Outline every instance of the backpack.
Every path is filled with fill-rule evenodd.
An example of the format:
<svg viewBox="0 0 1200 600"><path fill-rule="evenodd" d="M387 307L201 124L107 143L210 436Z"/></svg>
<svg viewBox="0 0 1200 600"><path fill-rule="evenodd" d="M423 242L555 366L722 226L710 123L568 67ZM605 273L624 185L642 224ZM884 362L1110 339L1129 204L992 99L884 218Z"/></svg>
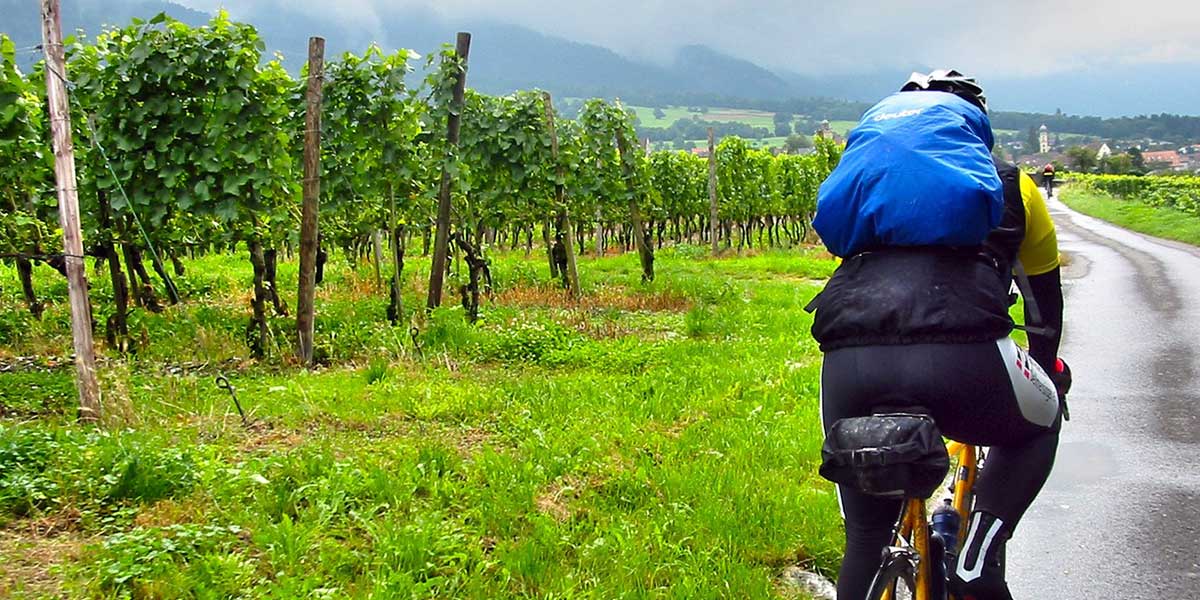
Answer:
<svg viewBox="0 0 1200 600"><path fill-rule="evenodd" d="M894 93L867 111L851 134L840 162L819 189L817 212L812 224L831 253L844 258L871 249L896 246L971 246L980 244L1001 219L1004 208L1001 182L991 155L994 139L988 117L977 107L951 93L924 91Z"/></svg>

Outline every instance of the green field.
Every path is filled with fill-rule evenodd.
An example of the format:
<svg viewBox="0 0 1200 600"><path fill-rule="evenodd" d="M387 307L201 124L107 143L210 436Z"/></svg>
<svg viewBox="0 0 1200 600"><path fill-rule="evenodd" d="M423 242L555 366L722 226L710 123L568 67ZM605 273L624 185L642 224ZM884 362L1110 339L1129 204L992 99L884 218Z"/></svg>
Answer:
<svg viewBox="0 0 1200 600"><path fill-rule="evenodd" d="M679 119L688 119L697 118L701 120L719 122L739 122L755 127L761 127L773 131L774 127L773 117L774 113L754 110L725 108L710 108L705 112L693 112L684 107L666 107L661 109L664 114L664 118L658 118L654 116L655 109L651 107L635 106L627 107L635 110L642 126L649 127L664 128L669 126Z"/></svg>
<svg viewBox="0 0 1200 600"><path fill-rule="evenodd" d="M1063 202L1073 209L1129 229L1157 237L1179 241L1200 246L1200 217L1169 207L1157 207L1135 201L1125 200L1111 196L1082 189L1068 187L1063 190L1061 198Z"/></svg>
<svg viewBox="0 0 1200 600"><path fill-rule="evenodd" d="M836 120L834 121L830 121L830 127L837 133L843 136L847 135L850 130L857 126L858 122L856 121L850 121Z"/></svg>
<svg viewBox="0 0 1200 600"><path fill-rule="evenodd" d="M616 597L767 598L780 596L779 573L792 564L831 574L840 563L841 529L832 488L816 475L820 435L817 410L819 355L803 308L835 264L815 249L711 260L703 248L685 246L659 252L657 282L640 284L636 255L581 259L584 300L570 301L548 281L544 259L507 253L494 259L497 288L478 325L467 324L460 309L443 307L427 319L417 313L415 345L408 326L388 327L383 315L386 299L368 268L350 269L339 255L332 258L318 297L317 345L328 364L310 373L290 365L291 318L275 318L277 344L273 357L260 362L245 358L250 272L245 256L211 256L190 262L179 284L187 300L159 315L136 310L130 323L140 348L127 359L103 349L101 367L105 417L100 429L75 425L65 284L45 266L37 269L36 287L50 306L40 322L24 311L14 272L0 269L0 597L299 597L610 598ZM243 428L228 395L212 383L218 373L231 380L252 422ZM98 319L111 303L107 281L89 270ZM425 274L417 270L407 280L406 302L419 303ZM281 263L279 281L295 281L296 263Z"/></svg>
<svg viewBox="0 0 1200 600"><path fill-rule="evenodd" d="M754 127L764 128L774 133L774 113L763 111L726 108L708 108L703 113L690 111L685 107L666 107L661 109L664 114L663 118L656 118L654 114L655 108L642 106L627 106L636 112L641 127L667 128L677 120L695 118L708 121L741 123ZM748 138L747 143L756 148L782 148L787 137L772 136L756 140ZM857 124L857 121L830 121L830 128L839 135L844 136ZM707 139L688 141L696 147L706 147Z"/></svg>

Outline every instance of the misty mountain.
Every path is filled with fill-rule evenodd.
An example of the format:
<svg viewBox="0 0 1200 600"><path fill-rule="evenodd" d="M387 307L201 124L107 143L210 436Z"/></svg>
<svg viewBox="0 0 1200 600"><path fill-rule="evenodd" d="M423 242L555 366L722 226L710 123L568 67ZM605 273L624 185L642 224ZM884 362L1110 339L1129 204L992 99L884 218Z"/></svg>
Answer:
<svg viewBox="0 0 1200 600"><path fill-rule="evenodd" d="M289 70L296 73L304 62L309 36L318 35L327 39L327 55L331 58L346 51L360 52L375 41L388 50L405 47L423 54L437 51L442 44L453 43L457 30L469 30L473 35L468 81L471 86L487 93L505 93L519 89L542 88L560 95L653 97L663 94L697 94L755 99L796 96L796 90L782 78L761 67L702 46L690 46L680 49L673 64L662 66L635 61L600 46L579 43L518 26L494 22L448 23L429 13L411 9L387 11L381 15L379 32L312 16L279 3L267 9L232 16L255 25L271 51L281 53ZM193 25L205 23L210 16L164 0L83 1L64 4L63 24L65 33L81 28L94 36L106 24L125 25L134 17L149 18L161 12ZM0 11L11 17L0 29L12 37L19 48L40 43L40 17L36 1L29 0L0 0ZM39 57L29 54L24 61L26 67Z"/></svg>
<svg viewBox="0 0 1200 600"><path fill-rule="evenodd" d="M814 76L785 71L780 72L780 76L792 87L803 92L807 96L820 96L858 102L874 102L897 90L907 79L910 72L923 69L917 67L904 69L848 74L833 74Z"/></svg>
<svg viewBox="0 0 1200 600"><path fill-rule="evenodd" d="M798 96L799 90L777 75L750 62L725 55L705 46L692 45L681 48L678 52L672 70L680 80L675 89L722 95L741 95L751 98L784 98Z"/></svg>
<svg viewBox="0 0 1200 600"><path fill-rule="evenodd" d="M327 39L327 57L332 58L345 51L360 52L375 41L388 50L407 48L425 54L453 41L457 30L473 32L468 85L487 93L505 93L517 89L542 88L561 96L619 96L631 103L650 104L764 105L802 98L836 98L855 102L873 102L897 89L911 70L929 71L928 66L815 76L783 71L776 72L705 46L680 47L673 60L662 65L635 60L597 45L576 42L520 26L485 20L449 22L434 13L411 8L382 7L374 26L363 27L352 20L313 16L285 0L234 5L232 18L256 25L271 51L281 53L289 70L297 74L305 58L309 36L319 35ZM1200 65L1121 65L1071 71L1058 75L992 79L980 74L993 109L1108 116L1148 113L1200 114ZM105 25L126 25L132 17L149 18L162 11L193 26L208 21L209 15L166 0L70 0L63 5L64 31L70 33L81 28L93 36ZM21 48L40 44L40 18L37 3L32 0L0 0L0 13L6 17L0 27ZM40 57L28 51L18 58L26 68Z"/></svg>
<svg viewBox="0 0 1200 600"><path fill-rule="evenodd" d="M1115 65L1080 69L1065 73L986 82L990 100L996 105L1011 110L1050 113L1060 110L1068 114L1106 116L1169 113L1187 115L1200 115L1200 64L1170 64Z"/></svg>
<svg viewBox="0 0 1200 600"><path fill-rule="evenodd" d="M126 26L134 18L147 19L161 12L165 12L176 19L194 26L207 22L212 16L165 0L111 0L101 1L91 0L82 2L68 1L61 4L62 27L64 36L69 36L81 29L93 36L101 31L104 26ZM18 49L38 45L42 42L40 3L32 0L0 0L0 13L3 17L0 32L10 36Z"/></svg>
<svg viewBox="0 0 1200 600"><path fill-rule="evenodd" d="M794 96L796 91L780 77L752 63L723 54L703 46L688 46L679 50L673 64L662 66L635 61L600 46L575 42L519 26L489 21L451 23L416 9L390 10L380 16L381 29L372 40L364 30L349 30L327 22L318 22L301 14L260 19L255 16L245 19L257 26L270 47L283 50L288 68L297 68L304 58L303 50L310 35L326 36L328 48L358 51L377 39L386 49L407 48L426 54L454 41L457 30L472 32L468 85L488 93L506 93L520 89L541 88L566 96L647 96L665 92L731 96L756 99Z"/></svg>

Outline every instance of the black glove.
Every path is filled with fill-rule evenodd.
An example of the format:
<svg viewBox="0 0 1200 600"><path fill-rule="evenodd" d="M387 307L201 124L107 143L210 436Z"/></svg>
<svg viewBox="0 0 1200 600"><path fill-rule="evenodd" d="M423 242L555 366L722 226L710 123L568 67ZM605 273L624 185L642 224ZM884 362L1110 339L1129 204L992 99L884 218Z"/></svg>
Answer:
<svg viewBox="0 0 1200 600"><path fill-rule="evenodd" d="M1062 407L1064 420L1069 420L1069 410L1066 402L1066 398L1072 384L1072 374L1069 366L1063 359L1058 358L1055 363L1053 372L1048 374L1055 387Z"/></svg>

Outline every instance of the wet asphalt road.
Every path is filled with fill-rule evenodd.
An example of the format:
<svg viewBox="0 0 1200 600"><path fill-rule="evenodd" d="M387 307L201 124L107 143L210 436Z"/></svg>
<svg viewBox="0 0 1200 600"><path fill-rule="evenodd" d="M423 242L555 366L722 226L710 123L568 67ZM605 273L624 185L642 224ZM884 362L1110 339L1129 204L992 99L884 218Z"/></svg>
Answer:
<svg viewBox="0 0 1200 600"><path fill-rule="evenodd" d="M1200 598L1200 250L1131 233L1069 210L1056 200L1049 203L1069 265L1065 266L1066 322L1061 354L1071 364L1075 383L1069 398L1072 420L1064 425L1056 466L1046 486L1009 543L1008 578L1016 600L1121 598L1131 600Z"/></svg>

